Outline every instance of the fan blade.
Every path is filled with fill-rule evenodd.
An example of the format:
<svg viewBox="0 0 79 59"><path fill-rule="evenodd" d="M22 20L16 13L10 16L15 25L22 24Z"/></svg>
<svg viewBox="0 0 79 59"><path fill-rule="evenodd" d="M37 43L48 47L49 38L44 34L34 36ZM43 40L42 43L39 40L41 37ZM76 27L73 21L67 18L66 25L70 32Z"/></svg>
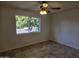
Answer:
<svg viewBox="0 0 79 59"><path fill-rule="evenodd" d="M61 11L61 7L60 9L58 8L51 8L47 11L50 11L50 13L53 13Z"/></svg>
<svg viewBox="0 0 79 59"><path fill-rule="evenodd" d="M57 8L50 8L53 9L60 10L62 8L59 7L55 7Z"/></svg>
<svg viewBox="0 0 79 59"><path fill-rule="evenodd" d="M38 3L31 8L33 10L40 10L40 6L41 6L40 2L36 2Z"/></svg>

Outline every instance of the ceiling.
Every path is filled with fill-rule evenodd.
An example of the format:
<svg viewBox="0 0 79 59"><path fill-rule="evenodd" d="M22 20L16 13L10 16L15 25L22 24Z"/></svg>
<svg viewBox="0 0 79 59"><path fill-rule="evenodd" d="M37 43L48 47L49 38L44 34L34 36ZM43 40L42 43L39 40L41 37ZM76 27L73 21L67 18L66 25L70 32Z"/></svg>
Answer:
<svg viewBox="0 0 79 59"><path fill-rule="evenodd" d="M40 4L41 1L0 1L0 6L12 7L17 8L28 10L36 11L40 10L40 6L39 8ZM59 10L51 10L52 13L61 11L68 10L76 8L79 8L79 1L47 1L50 6L53 7L57 7L58 6L62 8Z"/></svg>

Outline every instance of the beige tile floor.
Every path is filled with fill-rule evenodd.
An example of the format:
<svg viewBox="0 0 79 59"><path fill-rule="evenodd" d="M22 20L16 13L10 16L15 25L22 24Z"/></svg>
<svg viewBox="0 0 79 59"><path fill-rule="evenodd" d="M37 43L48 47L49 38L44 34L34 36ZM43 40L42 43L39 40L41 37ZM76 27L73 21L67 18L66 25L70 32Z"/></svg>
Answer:
<svg viewBox="0 0 79 59"><path fill-rule="evenodd" d="M55 42L49 41L45 41L47 42L44 42L32 45L20 48L8 51L1 53L0 52L0 57L4 57L7 58L5 57L12 58L78 58L79 56L79 50L66 46Z"/></svg>

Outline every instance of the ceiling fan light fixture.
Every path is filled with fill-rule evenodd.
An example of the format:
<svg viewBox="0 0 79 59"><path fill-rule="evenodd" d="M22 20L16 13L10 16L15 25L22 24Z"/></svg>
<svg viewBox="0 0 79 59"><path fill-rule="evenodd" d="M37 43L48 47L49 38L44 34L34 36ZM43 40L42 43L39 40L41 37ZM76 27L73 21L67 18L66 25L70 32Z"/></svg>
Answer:
<svg viewBox="0 0 79 59"><path fill-rule="evenodd" d="M42 15L46 15L48 13L44 10L41 10L40 13Z"/></svg>

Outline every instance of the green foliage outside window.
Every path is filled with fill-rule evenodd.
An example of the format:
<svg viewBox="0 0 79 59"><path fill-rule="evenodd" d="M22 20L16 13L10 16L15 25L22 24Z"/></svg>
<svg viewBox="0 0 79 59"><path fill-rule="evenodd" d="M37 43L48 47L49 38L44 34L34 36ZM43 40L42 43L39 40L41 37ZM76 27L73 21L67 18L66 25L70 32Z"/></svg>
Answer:
<svg viewBox="0 0 79 59"><path fill-rule="evenodd" d="M39 18L34 17L24 16L17 15L16 18L16 27L17 29L21 29L26 27L30 28L29 29L33 27L37 27L39 30L40 25L40 21Z"/></svg>

